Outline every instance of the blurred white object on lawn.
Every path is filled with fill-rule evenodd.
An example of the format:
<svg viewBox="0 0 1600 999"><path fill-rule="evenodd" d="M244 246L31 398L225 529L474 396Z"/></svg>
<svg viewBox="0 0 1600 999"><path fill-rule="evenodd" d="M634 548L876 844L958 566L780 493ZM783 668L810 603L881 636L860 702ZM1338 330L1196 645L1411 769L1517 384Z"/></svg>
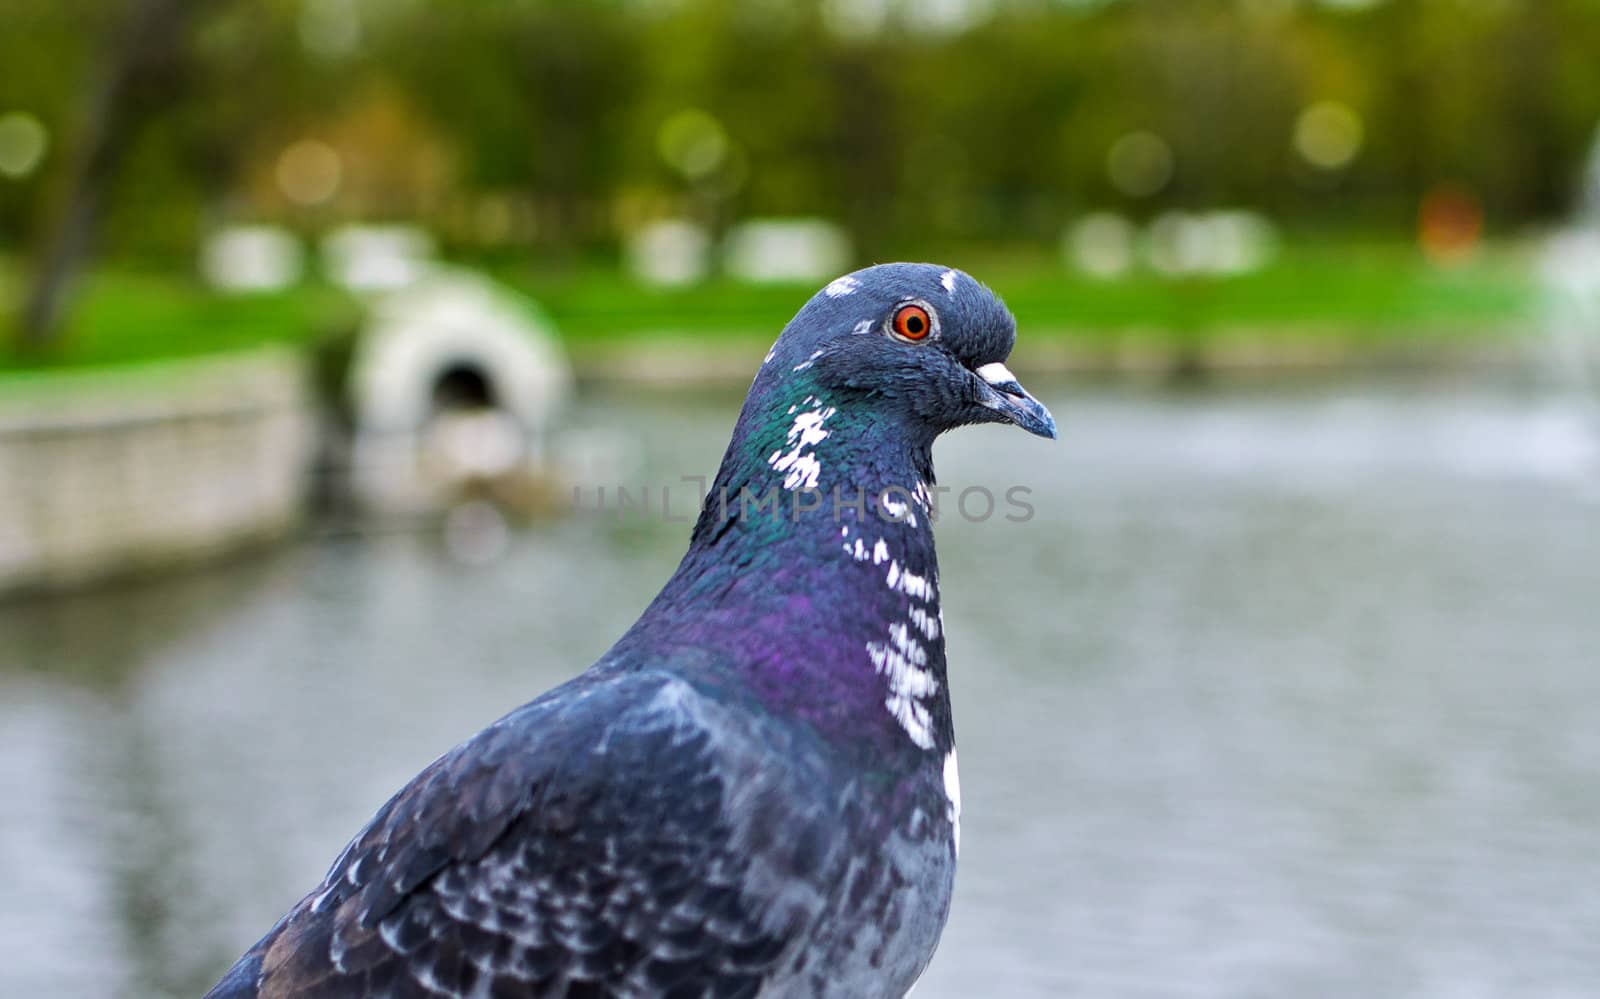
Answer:
<svg viewBox="0 0 1600 999"><path fill-rule="evenodd" d="M737 225L729 232L725 248L725 266L731 276L753 283L810 283L830 279L848 268L851 256L850 240L840 225L821 218L793 218L789 219L754 219Z"/></svg>
<svg viewBox="0 0 1600 999"><path fill-rule="evenodd" d="M262 225L242 225L225 228L209 236L201 246L200 269L208 284L221 291L241 293L278 291L288 287L300 280L304 270L304 252L298 238L281 227Z"/></svg>
<svg viewBox="0 0 1600 999"><path fill-rule="evenodd" d="M322 264L327 277L337 285L356 292L379 292L396 290L414 284L434 268L435 242L427 232L415 226L399 225L352 225L334 229L321 242Z"/></svg>
<svg viewBox="0 0 1600 999"><path fill-rule="evenodd" d="M664 287L680 287L696 284L704 279L709 269L710 237L702 226L684 219L667 219L648 224L635 231L628 240L626 260L630 274L642 283Z"/></svg>

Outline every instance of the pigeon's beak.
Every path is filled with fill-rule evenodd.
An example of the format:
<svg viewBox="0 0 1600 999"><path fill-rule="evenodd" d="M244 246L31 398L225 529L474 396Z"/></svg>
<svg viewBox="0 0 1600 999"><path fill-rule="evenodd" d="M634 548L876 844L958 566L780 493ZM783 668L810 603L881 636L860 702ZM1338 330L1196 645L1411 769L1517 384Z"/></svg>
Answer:
<svg viewBox="0 0 1600 999"><path fill-rule="evenodd" d="M1054 419L1046 407L1025 390L1004 364L996 362L980 366L975 372L984 384L984 394L980 401L985 407L995 411L999 419L1012 423L1033 434L1050 439L1057 438L1057 427Z"/></svg>

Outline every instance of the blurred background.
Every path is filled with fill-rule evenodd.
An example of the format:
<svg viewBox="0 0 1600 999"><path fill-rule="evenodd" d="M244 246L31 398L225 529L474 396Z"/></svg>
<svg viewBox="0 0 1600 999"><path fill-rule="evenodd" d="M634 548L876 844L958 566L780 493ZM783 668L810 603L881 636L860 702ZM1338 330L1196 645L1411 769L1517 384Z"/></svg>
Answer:
<svg viewBox="0 0 1600 999"><path fill-rule="evenodd" d="M0 995L197 996L307 888L385 797L446 747L594 660L647 603L683 551L697 477L713 473L745 387L782 323L827 279L876 260L923 259L964 268L1003 295L1020 322L1013 365L1062 423L1057 446L982 427L939 444L942 485L1032 488L1032 521L947 519L939 533L966 807L963 861L952 922L919 996L1581 996L1600 979L1600 725L1600 617L1600 0L476 0L0 0L0 885Z"/></svg>

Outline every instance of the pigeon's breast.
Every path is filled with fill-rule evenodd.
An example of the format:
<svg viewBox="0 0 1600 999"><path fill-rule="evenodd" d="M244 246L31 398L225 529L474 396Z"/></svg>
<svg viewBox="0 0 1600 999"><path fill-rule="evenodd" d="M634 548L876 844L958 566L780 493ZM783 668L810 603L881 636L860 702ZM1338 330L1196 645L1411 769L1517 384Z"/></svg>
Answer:
<svg viewBox="0 0 1600 999"><path fill-rule="evenodd" d="M898 996L910 989L933 956L950 910L956 859L954 827L942 775L931 768L893 788L864 795L845 810L846 848L807 946L797 949L790 965L768 982L763 995Z"/></svg>

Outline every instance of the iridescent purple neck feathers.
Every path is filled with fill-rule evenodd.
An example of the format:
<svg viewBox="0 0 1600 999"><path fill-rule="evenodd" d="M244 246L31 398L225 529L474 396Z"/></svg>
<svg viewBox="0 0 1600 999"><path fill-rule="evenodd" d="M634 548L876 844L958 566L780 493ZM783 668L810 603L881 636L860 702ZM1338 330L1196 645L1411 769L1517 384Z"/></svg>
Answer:
<svg viewBox="0 0 1600 999"><path fill-rule="evenodd" d="M711 681L738 684L771 709L809 721L833 741L868 746L876 753L944 751L952 742L931 508L932 467L928 442L908 442L889 425L866 422L802 379L797 379L791 404L778 397L764 411L747 406L694 530L691 547L675 575L614 653L685 655Z"/></svg>

